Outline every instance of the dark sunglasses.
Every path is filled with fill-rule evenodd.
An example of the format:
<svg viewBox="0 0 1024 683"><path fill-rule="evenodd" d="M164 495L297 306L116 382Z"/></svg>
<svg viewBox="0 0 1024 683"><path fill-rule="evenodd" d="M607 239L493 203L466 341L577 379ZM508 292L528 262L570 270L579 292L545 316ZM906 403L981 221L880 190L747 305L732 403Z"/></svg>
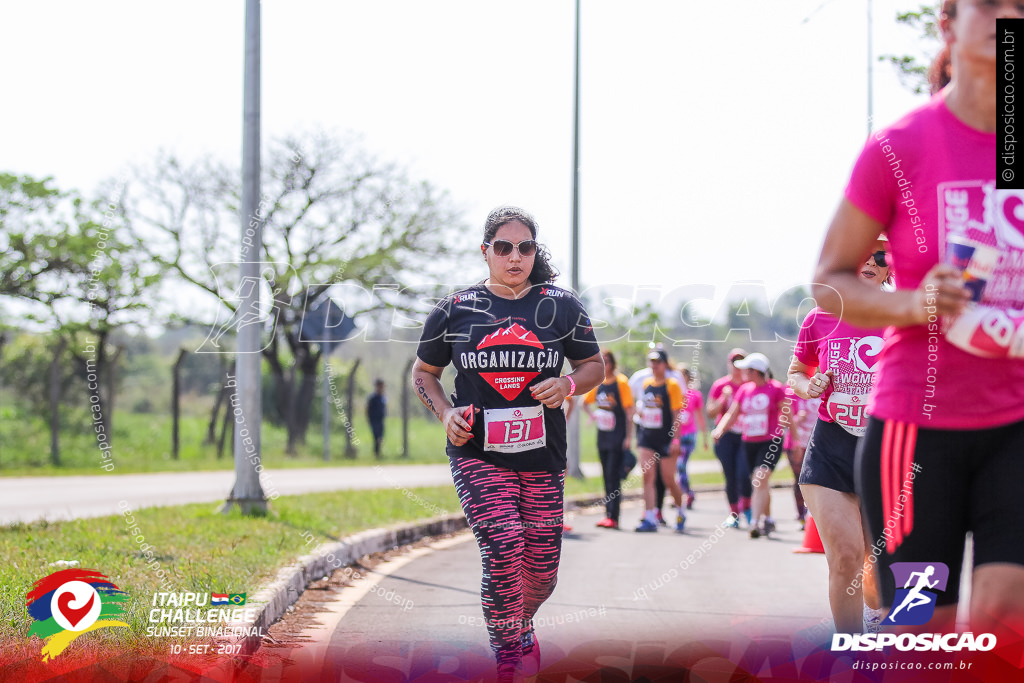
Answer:
<svg viewBox="0 0 1024 683"><path fill-rule="evenodd" d="M880 268L887 267L887 263L886 258L887 252L879 250L873 253L871 256L874 260L875 265Z"/></svg>
<svg viewBox="0 0 1024 683"><path fill-rule="evenodd" d="M526 257L532 256L537 251L538 245L536 241L532 239L522 241L517 244L515 244L510 241L501 239L497 239L492 242L484 242L484 246L493 247L495 255L502 257L510 255L515 247L521 256Z"/></svg>

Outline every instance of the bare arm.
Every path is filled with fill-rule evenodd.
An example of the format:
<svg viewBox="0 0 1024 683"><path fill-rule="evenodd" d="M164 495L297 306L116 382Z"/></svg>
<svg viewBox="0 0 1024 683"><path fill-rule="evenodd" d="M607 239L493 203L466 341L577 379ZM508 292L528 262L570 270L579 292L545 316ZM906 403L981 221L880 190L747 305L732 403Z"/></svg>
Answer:
<svg viewBox="0 0 1024 683"><path fill-rule="evenodd" d="M844 198L836 212L826 236L815 274L812 295L823 309L851 324L866 328L915 325L927 322L929 313L937 315L953 315L959 313L969 298L969 292L962 284L959 271L947 264L936 264L925 276L918 289L886 292L859 279L858 273L884 227Z"/></svg>
<svg viewBox="0 0 1024 683"><path fill-rule="evenodd" d="M724 406L729 397L731 397L731 387L727 385L728 386L723 387L723 391L718 399L713 398L709 395L707 403L707 411L711 419L714 420L718 418L724 411Z"/></svg>
<svg viewBox="0 0 1024 683"><path fill-rule="evenodd" d="M800 361L794 356L791 360L791 364L788 371L788 384L799 397L806 399L815 399L821 396L828 386L832 378L832 370L825 373L817 372L817 367L808 366Z"/></svg>
<svg viewBox="0 0 1024 683"><path fill-rule="evenodd" d="M458 408L451 406L440 381L444 368L430 365L417 358L412 369L411 378L413 386L420 400L437 417L444 427L448 439L456 446L462 446L472 438L471 426L462 416L465 407ZM476 407L476 413L481 410Z"/></svg>
<svg viewBox="0 0 1024 683"><path fill-rule="evenodd" d="M734 425L739 416L740 410L739 403L733 403L728 410L722 420L712 433L712 437L717 441Z"/></svg>
<svg viewBox="0 0 1024 683"><path fill-rule="evenodd" d="M573 387L567 378L570 374L575 384L575 395L583 395L601 383L604 377L604 362L602 357L599 353L586 359L577 361L568 359L572 370L568 375L555 378L548 378L530 387L531 395L549 408L556 408L560 406Z"/></svg>

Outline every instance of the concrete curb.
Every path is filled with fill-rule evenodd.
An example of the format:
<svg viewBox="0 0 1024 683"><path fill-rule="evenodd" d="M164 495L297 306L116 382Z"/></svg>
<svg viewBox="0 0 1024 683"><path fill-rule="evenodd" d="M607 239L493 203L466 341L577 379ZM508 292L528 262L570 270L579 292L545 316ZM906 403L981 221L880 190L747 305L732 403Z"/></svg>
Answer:
<svg viewBox="0 0 1024 683"><path fill-rule="evenodd" d="M336 570L355 563L361 557L407 545L428 537L453 533L468 528L466 517L461 512L416 522L363 531L339 541L321 544L311 553L298 558L290 565L280 570L274 580L251 597L248 602L256 609L255 622L232 622L225 626L241 629L255 628L262 633L282 616L311 583L329 575ZM218 639L240 648L240 654L249 655L257 651L263 641L260 635L228 636ZM579 494L565 498L567 510L601 504L606 496L596 494ZM629 489L623 492L623 500L642 499L642 489ZM696 492L722 491L722 485L708 484L693 487ZM773 482L773 488L792 485L791 481Z"/></svg>
<svg viewBox="0 0 1024 683"><path fill-rule="evenodd" d="M250 600L257 612L253 623L232 623L227 626L242 628L257 627L261 633L279 619L311 583L331 574L335 570L352 564L363 556L392 549L415 542L425 537L442 535L459 531L468 527L467 521L461 513L416 522L363 531L339 541L321 544L311 553L301 557L280 571L271 583L257 592ZM240 654L253 654L260 646L263 637L257 635L225 637L231 645L240 646Z"/></svg>

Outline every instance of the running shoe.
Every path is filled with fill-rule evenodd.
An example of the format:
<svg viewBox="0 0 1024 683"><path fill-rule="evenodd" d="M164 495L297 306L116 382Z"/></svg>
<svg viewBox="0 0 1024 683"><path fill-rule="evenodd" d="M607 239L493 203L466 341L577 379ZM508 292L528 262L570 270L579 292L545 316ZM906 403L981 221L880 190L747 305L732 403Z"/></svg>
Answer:
<svg viewBox="0 0 1024 683"><path fill-rule="evenodd" d="M658 532L658 525L652 523L646 519L642 519L639 525L635 529L636 532Z"/></svg>
<svg viewBox="0 0 1024 683"><path fill-rule="evenodd" d="M675 530L678 533L682 533L684 532L686 517L682 514L678 514L677 518Z"/></svg>
<svg viewBox="0 0 1024 683"><path fill-rule="evenodd" d="M687 498L686 509L691 511L695 499L695 495L692 491L687 494Z"/></svg>
<svg viewBox="0 0 1024 683"><path fill-rule="evenodd" d="M723 527L728 528L739 529L740 527L739 519L735 514L730 514L727 518L723 524Z"/></svg>
<svg viewBox="0 0 1024 683"><path fill-rule="evenodd" d="M617 526L615 522L609 518L605 518L596 523L595 527L608 528L613 528Z"/></svg>
<svg viewBox="0 0 1024 683"><path fill-rule="evenodd" d="M757 526L753 526L750 530L750 539L758 539L761 535L761 529Z"/></svg>
<svg viewBox="0 0 1024 683"><path fill-rule="evenodd" d="M776 527L775 522L769 518L764 521L763 526L762 532L764 536L768 537L771 533L775 531Z"/></svg>
<svg viewBox="0 0 1024 683"><path fill-rule="evenodd" d="M656 513L656 517L658 525L663 526L667 526L667 523L664 518L661 510L659 509Z"/></svg>
<svg viewBox="0 0 1024 683"><path fill-rule="evenodd" d="M540 668L540 649L536 637L535 631L531 628L528 632L524 633L521 638L522 648L522 658L520 666L521 673L526 676L532 676L536 675Z"/></svg>
<svg viewBox="0 0 1024 683"><path fill-rule="evenodd" d="M563 523L562 529L563 533L568 533L572 532L573 528L573 527L567 524Z"/></svg>
<svg viewBox="0 0 1024 683"><path fill-rule="evenodd" d="M806 518L801 516L798 520L800 525L800 531L805 531L806 529Z"/></svg>

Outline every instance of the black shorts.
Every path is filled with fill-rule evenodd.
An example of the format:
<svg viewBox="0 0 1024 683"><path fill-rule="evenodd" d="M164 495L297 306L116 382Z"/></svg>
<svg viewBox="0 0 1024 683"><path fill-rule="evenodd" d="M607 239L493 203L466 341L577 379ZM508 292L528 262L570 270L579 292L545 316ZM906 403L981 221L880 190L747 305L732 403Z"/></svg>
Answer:
<svg viewBox="0 0 1024 683"><path fill-rule="evenodd" d="M637 447L651 449L660 456L668 455L671 441L668 430L658 429L648 429L640 427L637 433Z"/></svg>
<svg viewBox="0 0 1024 683"><path fill-rule="evenodd" d="M752 474L761 466L766 466L773 472L782 455L783 437L775 437L767 441L754 442L744 441L743 443L744 451L749 468Z"/></svg>
<svg viewBox="0 0 1024 683"><path fill-rule="evenodd" d="M658 441L649 437L646 439L642 439L638 440L638 447L653 450L656 458L660 458L664 456L668 456L670 452L671 440L665 441Z"/></svg>
<svg viewBox="0 0 1024 683"><path fill-rule="evenodd" d="M973 531L974 567L997 562L1024 565L1024 507L1020 503L1020 491L1024 476L1024 421L995 428L976 430L937 430L870 418L867 432L858 447L855 469L857 490L870 527L873 544L870 549L878 558L882 571L877 573L884 605L892 605L896 586L889 566L895 562L944 563L949 571L947 586L936 598L939 605L957 603L966 531Z"/></svg>
<svg viewBox="0 0 1024 683"><path fill-rule="evenodd" d="M802 466L799 483L816 485L846 493L855 493L854 471L855 459L858 438L836 423L819 419L816 424L810 437Z"/></svg>

